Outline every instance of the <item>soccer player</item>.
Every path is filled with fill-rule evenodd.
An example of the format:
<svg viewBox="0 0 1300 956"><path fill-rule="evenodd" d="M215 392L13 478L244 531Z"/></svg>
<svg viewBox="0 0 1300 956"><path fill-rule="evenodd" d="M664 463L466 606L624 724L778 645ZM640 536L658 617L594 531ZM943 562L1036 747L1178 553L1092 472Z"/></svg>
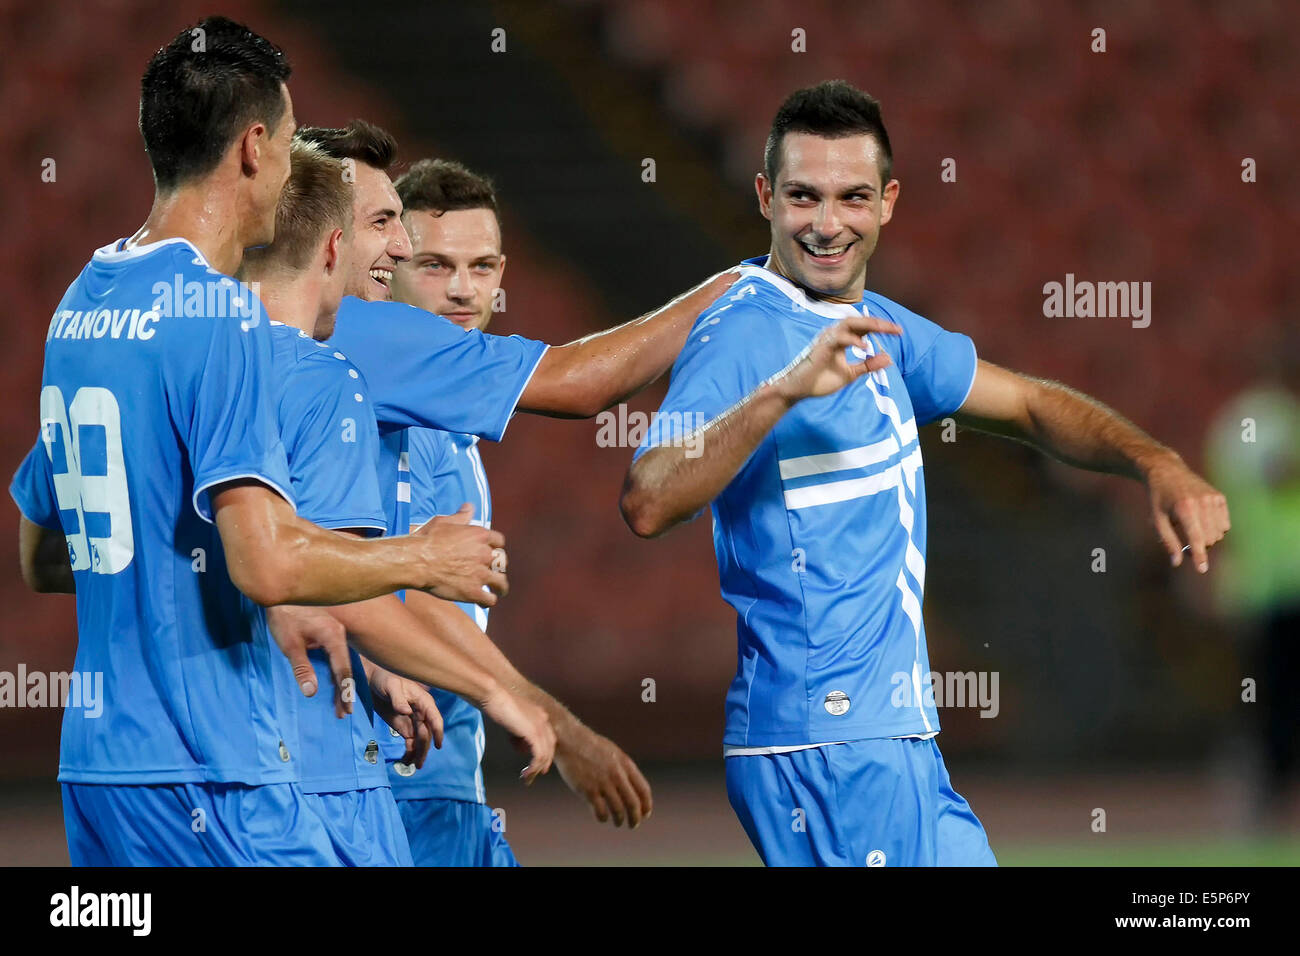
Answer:
<svg viewBox="0 0 1300 956"><path fill-rule="evenodd" d="M501 536L477 527L438 525L431 534L366 542L327 531L296 517L272 402L271 341L256 298L231 279L245 248L272 240L276 201L287 176L294 118L286 84L290 69L279 49L239 24L214 16L178 36L153 56L143 76L139 122L157 186L153 208L137 234L99 249L60 302L49 325L40 398L41 436L13 479L11 492L20 509L20 553L24 579L38 591L76 591L78 623L77 670L104 674L104 711L64 710L59 773L73 865L335 863L327 833L304 809L297 779L295 724L277 703L276 683L289 675L269 634L265 606L365 600L403 587L436 588L444 598L493 601L482 586L505 589L504 577L490 566ZM295 664L310 671L302 648L284 638Z"/></svg>
<svg viewBox="0 0 1300 956"><path fill-rule="evenodd" d="M447 320L407 305L388 301L395 264L410 259L410 242L400 218L402 206L387 173L395 158L397 144L384 130L359 120L342 129L303 128L296 138L315 144L346 163L353 186L354 227L349 255L352 273L331 341L366 376L380 429L380 475L390 533L403 534L410 528L409 427L426 427L499 440L515 410L565 417L587 417L640 389L666 371L697 314L734 281L734 273L720 275L644 317L557 348L517 336L503 337L464 329ZM617 821L636 823L652 810L648 795L627 773L623 756L597 738L579 773L577 751L571 751L572 781L589 796L599 817L607 811ZM478 633L455 608L435 603L425 611L441 618L427 622L441 633L465 633L471 647ZM302 622L300 610L287 611L303 633L312 633L314 622Z"/></svg>
<svg viewBox="0 0 1300 956"><path fill-rule="evenodd" d="M978 359L972 342L865 288L866 266L898 197L888 136L876 100L840 80L797 91L778 109L756 184L760 210L772 225L769 254L749 261L731 294L700 317L674 367L670 392L629 469L620 505L626 520L638 536L658 536L711 504L722 593L738 613L739 666L727 698L724 750L729 798L754 846L768 865L993 865L995 861L981 824L951 783L935 741L939 717L919 685L929 669L921 612L926 534L925 495L917 427L950 414L963 424L1022 440L1079 467L1122 474L1146 482L1158 532L1178 566L1185 543L1201 572L1207 568L1206 551L1229 527L1225 500L1174 453L1101 404L1061 385L1020 375Z"/></svg>
<svg viewBox="0 0 1300 956"><path fill-rule="evenodd" d="M341 162L300 141L291 148L291 175L280 197L274 242L246 251L239 276L253 284L270 315L276 374L275 395L279 426L299 515L325 528L361 535L385 532L387 522L376 473L379 438L364 379L340 351L325 347L348 274L345 258L352 224L352 196ZM411 732L406 742L413 765L422 763L431 738L441 743L442 721L436 705L423 686L363 660L355 650L343 662L329 661L330 647L311 655L318 683L333 681L349 690L341 719L325 694L306 701L289 694L288 704L298 715L301 756L300 785L309 806L324 821L341 861L350 865L411 865L410 851L390 788L371 714L377 704L389 723L407 723ZM546 771L554 743L544 713L512 696L466 654L429 633L393 594L333 610L368 655L476 702L529 746L532 774ZM459 698L448 695L477 716L479 711ZM352 709L351 699L361 699L365 709Z"/></svg>
<svg viewBox="0 0 1300 956"><path fill-rule="evenodd" d="M467 330L487 330L506 263L496 194L490 181L454 162L425 159L416 163L394 183L403 208L402 220L412 244L412 258L396 263L392 281L393 298L453 321ZM485 800L481 763L484 746L483 723L477 711L455 696L434 688L433 695L445 721L445 745L421 769L401 761L390 767L390 778L417 866L517 865L512 850ZM522 677L487 637L488 609L465 603L458 605L473 623L470 648L499 679L545 709L557 734L556 766L569 786L589 801L597 818L637 826L653 805L649 786L635 764L611 741L593 732L554 698ZM409 438L412 527L453 510L467 500L474 505L473 522L490 527L492 510L489 484L474 436L412 427ZM411 592L407 607L433 619L440 600Z"/></svg>

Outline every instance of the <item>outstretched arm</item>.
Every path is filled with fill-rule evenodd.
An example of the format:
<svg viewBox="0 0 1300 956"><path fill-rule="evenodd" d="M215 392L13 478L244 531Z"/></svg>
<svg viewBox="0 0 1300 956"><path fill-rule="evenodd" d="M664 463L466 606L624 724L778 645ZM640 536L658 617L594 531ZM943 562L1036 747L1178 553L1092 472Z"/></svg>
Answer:
<svg viewBox="0 0 1300 956"><path fill-rule="evenodd" d="M737 279L740 273L733 271L716 275L658 309L632 321L547 350L516 405L520 411L557 417L588 418L640 391L670 369L697 317Z"/></svg>
<svg viewBox="0 0 1300 956"><path fill-rule="evenodd" d="M443 636L481 666L502 686L519 697L540 707L548 716L556 734L555 765L570 788L587 800L598 820L604 822L611 819L617 827L625 821L634 828L650 815L654 806L650 786L634 762L616 744L587 727L558 700L523 676L488 636L455 605L423 593L408 592L406 607L428 627Z"/></svg>
<svg viewBox="0 0 1300 956"><path fill-rule="evenodd" d="M485 584L499 594L508 590L504 575L492 570L493 549L503 547L504 539L499 533L468 525L466 515L445 519L410 536L362 540L330 532L298 517L289 503L265 485L255 480L237 480L220 485L212 491L213 515L226 553L230 579L249 599L264 606L283 604L335 604L358 601L406 588L426 589L453 599L474 601L489 606L495 602L495 594L482 590Z"/></svg>
<svg viewBox="0 0 1300 956"><path fill-rule="evenodd" d="M1099 401L1059 383L1026 376L980 360L969 397L954 416L959 424L1028 443L1064 462L1084 469L1128 476L1145 483L1149 489L1154 523L1175 567L1180 566L1185 544L1199 572L1208 571L1207 549L1222 538L1231 525L1225 497L1188 468L1178 454Z"/></svg>

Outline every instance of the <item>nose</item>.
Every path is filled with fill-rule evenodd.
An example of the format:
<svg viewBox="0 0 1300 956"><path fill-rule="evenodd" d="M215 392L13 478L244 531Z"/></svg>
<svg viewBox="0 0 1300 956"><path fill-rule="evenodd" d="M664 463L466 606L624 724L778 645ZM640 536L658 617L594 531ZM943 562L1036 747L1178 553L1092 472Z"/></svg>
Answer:
<svg viewBox="0 0 1300 956"><path fill-rule="evenodd" d="M409 261L412 257L412 244L408 234L400 218L394 218L390 227L390 238L386 250L389 256L396 261Z"/></svg>
<svg viewBox="0 0 1300 956"><path fill-rule="evenodd" d="M842 226L835 203L831 201L825 201L819 204L812 226L816 233L823 239L831 239L838 235Z"/></svg>
<svg viewBox="0 0 1300 956"><path fill-rule="evenodd" d="M447 292L449 297L460 299L470 298L473 293L473 285L465 268L461 267L454 270L448 285Z"/></svg>

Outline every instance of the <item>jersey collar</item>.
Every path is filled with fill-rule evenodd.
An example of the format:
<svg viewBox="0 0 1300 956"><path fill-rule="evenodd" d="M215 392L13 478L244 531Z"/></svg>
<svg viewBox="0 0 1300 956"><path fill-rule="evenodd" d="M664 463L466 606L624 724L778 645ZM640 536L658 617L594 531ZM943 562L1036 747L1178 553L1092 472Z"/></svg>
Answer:
<svg viewBox="0 0 1300 956"><path fill-rule="evenodd" d="M836 319L869 314L865 300L856 305L840 303L829 303L810 297L803 289L777 273L767 268L768 256L764 255L741 261L740 270L742 279L753 278L766 282L785 294L800 309L828 318Z"/></svg>

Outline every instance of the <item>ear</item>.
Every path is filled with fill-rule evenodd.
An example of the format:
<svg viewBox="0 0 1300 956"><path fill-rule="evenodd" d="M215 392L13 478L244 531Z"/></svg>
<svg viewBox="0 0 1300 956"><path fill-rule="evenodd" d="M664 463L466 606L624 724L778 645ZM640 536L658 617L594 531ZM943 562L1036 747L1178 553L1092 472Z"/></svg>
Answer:
<svg viewBox="0 0 1300 956"><path fill-rule="evenodd" d="M894 207L900 191L900 185L899 181L892 178L884 188L882 196L882 204L881 225L887 224L891 220Z"/></svg>
<svg viewBox="0 0 1300 956"><path fill-rule="evenodd" d="M768 220L772 220L772 206L773 192L772 185L763 172L759 172L755 179L755 188L758 199L761 214Z"/></svg>
<svg viewBox="0 0 1300 956"><path fill-rule="evenodd" d="M245 132L239 141L241 165L244 174L250 176L255 175L260 169L260 151L267 133L266 125L259 122L251 125Z"/></svg>
<svg viewBox="0 0 1300 956"><path fill-rule="evenodd" d="M343 230L336 228L328 235L325 252L325 266L327 273L333 273L340 268L342 259L342 250Z"/></svg>

